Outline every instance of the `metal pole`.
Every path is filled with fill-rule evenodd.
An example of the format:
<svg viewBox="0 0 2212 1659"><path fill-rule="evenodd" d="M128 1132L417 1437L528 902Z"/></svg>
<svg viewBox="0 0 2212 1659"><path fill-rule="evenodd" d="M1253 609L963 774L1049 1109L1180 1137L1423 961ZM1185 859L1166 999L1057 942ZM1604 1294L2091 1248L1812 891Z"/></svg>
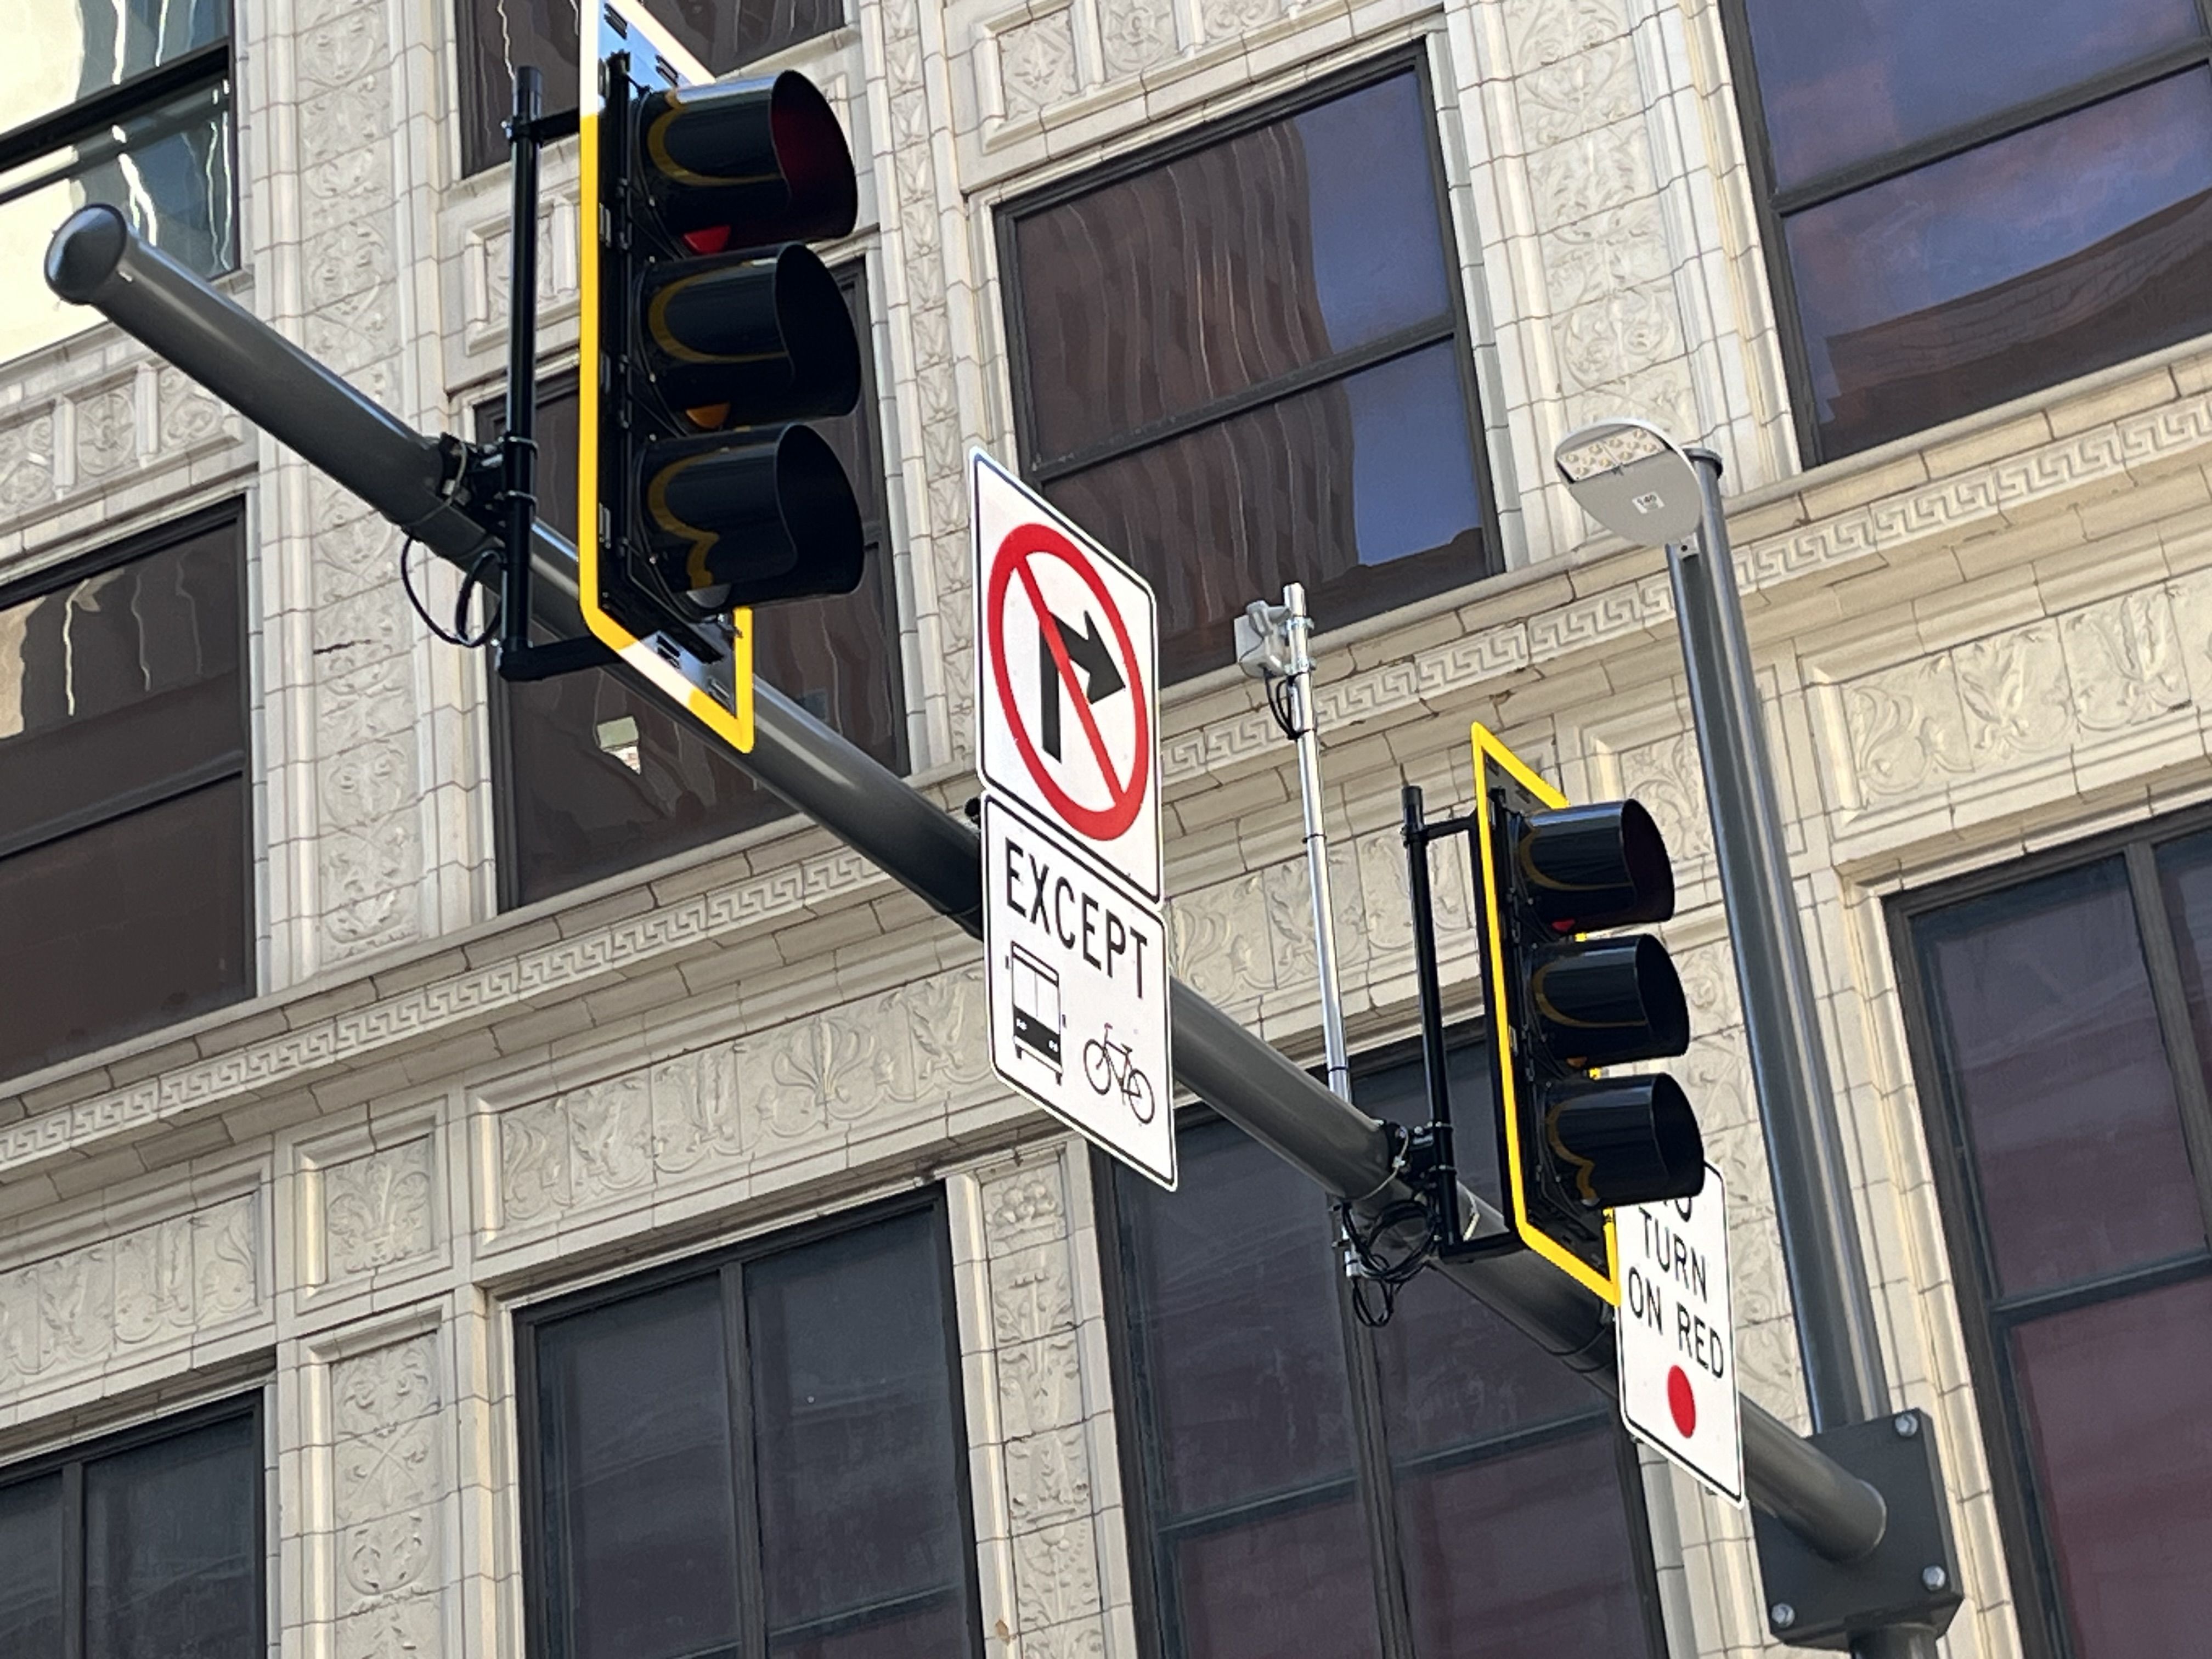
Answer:
<svg viewBox="0 0 2212 1659"><path fill-rule="evenodd" d="M1297 751L1304 841L1313 913L1328 1085L1341 1099L1351 1100L1348 1050L1343 1021L1326 835L1323 826L1316 724L1312 692L1311 621L1303 583L1290 583L1284 589L1285 629L1289 647L1288 696Z"/></svg>
<svg viewBox="0 0 2212 1659"><path fill-rule="evenodd" d="M1811 1414L1816 1431L1869 1420L1891 1407L1877 1326L1784 835L1777 790L1719 490L1722 461L1710 448L1687 450L1698 479L1702 520L1697 543L1668 547L1673 587L1746 1026ZM1935 1637L1924 1630L1894 1628L1860 1638L1852 1648L1858 1659L1934 1659Z"/></svg>
<svg viewBox="0 0 2212 1659"><path fill-rule="evenodd" d="M418 435L196 276L137 240L112 210L85 209L64 226L48 255L49 283L65 297L91 304L449 560L466 562L494 537L451 503L449 446ZM734 760L775 793L844 840L972 935L981 936L981 877L979 838L972 829L764 684L756 685L756 748ZM1374 1212L1419 1197L1398 1172L1386 1127L1346 1102L1180 981L1171 985L1176 1079L1334 1195ZM1747 1399L1742 1405L1749 1496L1832 1559L1856 1560L1876 1547L1887 1523L1881 1494ZM1602 1391L1615 1387L1609 1310L1547 1264L1520 1252L1441 1263L1438 1272L1489 1305ZM539 522L533 534L539 617L574 627L575 550ZM1494 1223L1470 1194L1468 1212Z"/></svg>
<svg viewBox="0 0 2212 1659"><path fill-rule="evenodd" d="M1888 1393L1798 913L1718 489L1721 463L1711 450L1692 449L1704 505L1699 542L1668 548L1681 640L1741 999L1814 1425L1819 1431L1867 1420L1889 1409Z"/></svg>
<svg viewBox="0 0 2212 1659"><path fill-rule="evenodd" d="M514 70L513 112L508 128L512 174L507 379L501 448L507 510L498 650L503 663L528 650L532 581L531 539L536 520L535 374L536 368L539 141L536 129L542 110L542 75L537 67L521 64Z"/></svg>

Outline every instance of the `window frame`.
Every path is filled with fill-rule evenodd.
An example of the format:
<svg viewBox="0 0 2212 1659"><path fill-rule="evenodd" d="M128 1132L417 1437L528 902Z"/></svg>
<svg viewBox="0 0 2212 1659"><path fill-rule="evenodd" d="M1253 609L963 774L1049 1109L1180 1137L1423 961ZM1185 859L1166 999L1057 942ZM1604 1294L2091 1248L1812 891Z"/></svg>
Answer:
<svg viewBox="0 0 2212 1659"><path fill-rule="evenodd" d="M89 578L154 556L195 538L228 529L234 535L237 565L238 744L235 750L110 798L105 804L46 820L0 845L1 861L237 779L245 785L244 830L237 852L243 901L236 943L244 971L235 995L196 1012L134 1024L65 1058L33 1067L71 1064L84 1054L167 1029L179 1022L253 999L260 987L259 927L256 872L258 830L252 774L254 659L247 520L243 498L231 497L128 535L44 569L0 582L0 610L47 596Z"/></svg>
<svg viewBox="0 0 2212 1659"><path fill-rule="evenodd" d="M1474 330L1467 295L1467 269L1450 199L1451 184L1443 153L1434 72L1425 38L1278 94L992 204L993 231L1018 471L1023 480L1042 491L1060 478L1140 453L1442 343L1455 343L1455 365L1470 444L1470 460L1480 520L1481 559L1473 574L1423 597L1429 599L1494 578L1505 569L1490 453L1490 431L1475 360L1486 345ZM1040 463L1027 324L1017 237L1023 221L1409 71L1414 76L1425 138L1425 149L1447 268L1448 308L1441 319L1405 328L1293 371ZM1416 599L1375 614L1386 617Z"/></svg>
<svg viewBox="0 0 2212 1659"><path fill-rule="evenodd" d="M2022 1407L2017 1369L2005 1353L2010 1333L2029 1321L2212 1277L2212 1105L2156 865L2159 848L2212 830L2212 805L2166 814L1891 896L1884 907L1913 1075L1941 1217L2007 1559L2013 1564L2019 1632L2028 1659L2069 1659L2075 1653L2055 1557L2034 1475L2033 1447ZM1995 1293L1993 1258L1973 1167L1972 1133L1942 1055L1940 1025L1913 933L1918 920L1959 903L1996 896L2047 878L2109 861L2121 859L2156 1018L2209 1241L2203 1251L2137 1265L2065 1285L2002 1296ZM2033 1584L2018 1583L2021 1568L2032 1563Z"/></svg>
<svg viewBox="0 0 2212 1659"><path fill-rule="evenodd" d="M260 1545L255 1557L260 1592L253 1598L257 1653L266 1650L269 1642L270 1560L267 1389L258 1385L239 1394L0 1467L0 1490L61 1474L62 1574L62 1650L58 1659L85 1659L86 1571L83 1504L85 1465L242 1417L252 1419L253 1441L261 1450L254 1487L253 1532Z"/></svg>
<svg viewBox="0 0 2212 1659"><path fill-rule="evenodd" d="M1788 217L2197 68L2212 69L2212 0L2194 0L2204 34L2197 41L2164 47L2057 90L1948 127L1931 136L1834 169L1784 191L1778 186L1763 90L1759 82L1746 0L1719 0L1726 53L1735 87L1743 143L1802 470L1918 438L1919 434L1984 411L1957 415L1880 442L1826 454L1821 443L1809 352L1806 345L1794 269L1790 261L1784 226ZM2054 386L2099 370L2085 369L2051 383Z"/></svg>
<svg viewBox="0 0 2212 1659"><path fill-rule="evenodd" d="M1470 1466L1599 1431L1607 1434L1620 1485L1639 1605L1644 1610L1650 1654L1659 1659L1669 1652L1640 1457L1603 1394L1592 1389L1589 1411L1494 1432L1468 1443L1393 1460L1383 1419L1378 1335L1355 1315L1348 1279L1333 1276L1344 1349L1353 1464L1351 1483L1365 1521L1382 1659L1415 1659L1413 1613L1404 1568L1396 1495L1401 1462L1420 1472ZM1152 1385L1138 1344L1131 1340L1135 1273L1113 1158L1094 1146L1090 1150L1112 1399L1117 1402L1117 1443L1131 1591L1139 1649L1146 1659L1188 1659L1182 1626L1166 1621L1158 1570L1158 1541L1165 1531L1154 1512L1153 1494L1160 1489L1158 1449L1149 1431ZM1241 1518L1297 1511L1297 1499L1319 1497L1325 1487L1316 1486L1222 1507L1182 1524L1192 1532ZM1363 1050L1352 1060L1354 1079L1421 1061L1421 1038L1414 1034ZM1488 1043L1488 1024L1480 1016L1447 1029L1448 1050ZM1230 1121L1200 1102L1180 1109L1176 1130ZM1316 1190L1314 1223L1317 1236L1328 1221L1328 1200Z"/></svg>
<svg viewBox="0 0 2212 1659"><path fill-rule="evenodd" d="M928 1215L946 1316L943 1328L951 1420L958 1439L954 1450L956 1507L961 1532L962 1582L974 1655L986 1652L971 1468L969 1402L960 1348L957 1274L951 1252L949 1202L939 1183L679 1257L536 1302L510 1305L516 1414L515 1466L521 1529L520 1573L526 1653L538 1659L571 1659L565 1641L556 1645L558 1623L546 1528L549 1513L544 1482L544 1426L540 1419L538 1330L549 1322L709 1277L718 1279L725 1322L725 1355L731 1428L732 1480L739 1577L737 1596L746 1623L737 1644L743 1659L767 1659L761 1644L766 1631L759 1502L753 1481L753 1425L743 1276L745 1267L883 1222L917 1214Z"/></svg>

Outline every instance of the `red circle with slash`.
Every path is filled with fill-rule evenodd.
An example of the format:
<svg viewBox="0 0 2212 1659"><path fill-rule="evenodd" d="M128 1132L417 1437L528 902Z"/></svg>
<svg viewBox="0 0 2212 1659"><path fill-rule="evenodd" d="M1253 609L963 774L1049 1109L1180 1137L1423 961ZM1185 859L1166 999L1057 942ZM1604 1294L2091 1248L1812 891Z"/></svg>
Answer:
<svg viewBox="0 0 2212 1659"><path fill-rule="evenodd" d="M1095 841L1111 841L1130 829L1142 804L1150 769L1145 760L1150 750L1148 701L1128 628L1095 565L1069 538L1048 526L1028 522L1003 538L993 562L985 594L995 691L1018 753L1048 803L1069 826ZM1108 805L1087 806L1067 793L1047 768L1014 696L1005 642L1006 600L1018 581L1045 636L1063 690L1074 707L1108 792ZM1127 779L1115 769L1064 642L1047 623L1051 618L1032 566L1041 556L1059 561L1083 581L1109 626L1132 701L1135 738Z"/></svg>

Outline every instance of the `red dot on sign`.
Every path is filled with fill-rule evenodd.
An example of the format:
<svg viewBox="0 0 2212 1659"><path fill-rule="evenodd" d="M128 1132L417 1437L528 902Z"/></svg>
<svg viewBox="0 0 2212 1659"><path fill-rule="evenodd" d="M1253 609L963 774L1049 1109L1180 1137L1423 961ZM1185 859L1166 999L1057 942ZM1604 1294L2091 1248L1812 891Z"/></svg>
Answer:
<svg viewBox="0 0 2212 1659"><path fill-rule="evenodd" d="M1668 1405L1678 1432L1686 1438L1694 1433L1697 1419L1696 1401L1689 1379L1681 1366L1670 1367L1667 1380Z"/></svg>

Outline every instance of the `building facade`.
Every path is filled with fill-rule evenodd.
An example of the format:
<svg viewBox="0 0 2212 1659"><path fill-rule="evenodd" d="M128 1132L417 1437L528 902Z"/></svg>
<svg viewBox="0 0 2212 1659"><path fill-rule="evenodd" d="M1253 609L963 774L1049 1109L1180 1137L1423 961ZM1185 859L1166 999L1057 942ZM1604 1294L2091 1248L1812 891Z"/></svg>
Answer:
<svg viewBox="0 0 2212 1659"><path fill-rule="evenodd" d="M1189 1109L1175 1198L1109 1169L991 1077L974 943L618 681L597 672L510 693L408 611L397 531L133 343L52 302L38 275L46 236L79 200L121 201L165 247L425 430L488 431L502 371L507 64L574 65L574 14L558 0L202 0L162 8L38 0L0 77L0 1650L49 1655L692 1656L1745 1655L1769 1645L1747 1518L1621 1438L1605 1404L1477 1307L1420 1283L1380 1331L1350 1316L1321 1196L1229 1127ZM1162 594L1166 849L1177 971L1301 1061L1321 1048L1291 752L1228 655L1231 617L1296 579L1315 595L1328 816L1360 1100L1378 1115L1419 1110L1399 787L1466 804L1468 721L1486 721L1580 798L1635 793L1668 836L1684 898L1669 929L1698 1037L1680 1070L1729 1183L1742 1386L1802 1425L1796 1348L1662 556L1595 535L1553 476L1551 446L1585 420L1635 412L1718 450L1893 1393L1938 1423L1968 1598L1943 1645L1957 1659L2184 1656L2212 1616L2212 302L2190 277L2212 232L2212 24L2191 0L1816 6L1808 0L792 0L669 3L713 67L798 66L830 93L862 171L860 227L833 258L872 350L861 410L828 429L857 480L873 557L857 594L774 615L763 672L955 812L975 792L968 449L1001 456L1150 574ZM574 422L575 157L550 152L540 306L549 456ZM1470 1099L1484 1042L1463 865L1439 872L1444 977Z"/></svg>

